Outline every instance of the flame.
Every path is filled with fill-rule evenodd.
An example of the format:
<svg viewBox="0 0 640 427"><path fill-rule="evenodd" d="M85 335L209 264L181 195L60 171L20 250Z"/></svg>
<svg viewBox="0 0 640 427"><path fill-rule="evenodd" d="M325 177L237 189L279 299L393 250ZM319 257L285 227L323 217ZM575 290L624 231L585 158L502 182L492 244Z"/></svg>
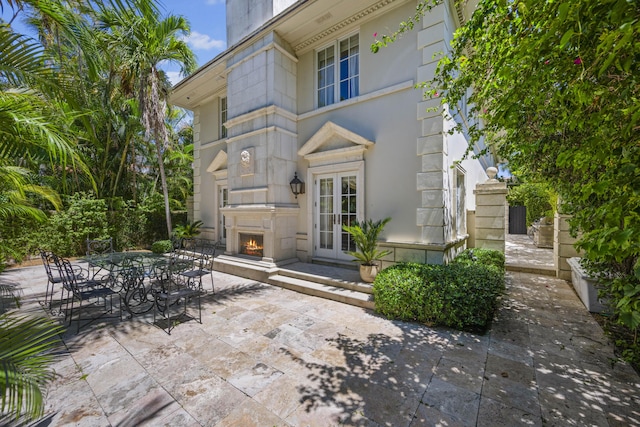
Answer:
<svg viewBox="0 0 640 427"><path fill-rule="evenodd" d="M245 247L249 250L253 250L262 249L262 246L259 246L256 241L257 240L251 239L245 244Z"/></svg>
<svg viewBox="0 0 640 427"><path fill-rule="evenodd" d="M261 256L262 254L263 246L258 244L258 243L254 238L250 238L243 244L242 245L244 248L244 253L248 255L256 255Z"/></svg>

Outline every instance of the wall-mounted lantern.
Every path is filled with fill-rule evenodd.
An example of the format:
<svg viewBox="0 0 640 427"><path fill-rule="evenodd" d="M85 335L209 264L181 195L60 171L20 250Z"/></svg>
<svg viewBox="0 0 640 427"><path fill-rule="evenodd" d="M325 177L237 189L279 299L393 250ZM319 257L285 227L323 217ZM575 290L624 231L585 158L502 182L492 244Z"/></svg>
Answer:
<svg viewBox="0 0 640 427"><path fill-rule="evenodd" d="M294 194L296 199L299 194L304 194L305 192L305 187L304 182L301 181L297 176L297 172L294 172L294 179L290 181L291 190L293 194Z"/></svg>

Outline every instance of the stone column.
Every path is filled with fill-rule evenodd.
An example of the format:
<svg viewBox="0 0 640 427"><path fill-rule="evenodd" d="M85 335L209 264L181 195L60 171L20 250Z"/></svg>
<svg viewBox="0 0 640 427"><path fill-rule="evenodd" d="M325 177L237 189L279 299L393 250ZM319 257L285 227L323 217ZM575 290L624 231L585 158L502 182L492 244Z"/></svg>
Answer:
<svg viewBox="0 0 640 427"><path fill-rule="evenodd" d="M421 243L438 245L442 245L451 240L451 230L450 217L446 212L450 207L449 178L447 162L448 152L446 135L443 133L444 121L441 110L440 98L421 100L417 106L417 119L420 123L421 132L417 140L417 154L421 160L421 168L417 175L417 189L421 196L421 204L417 211L417 225L421 230ZM439 57L436 53L446 51L448 43L446 39L448 30L445 24L446 9L445 5L439 5L424 16L422 20L422 27L417 34L417 48L422 51L422 64L418 67L416 79L419 82L432 80Z"/></svg>
<svg viewBox="0 0 640 427"><path fill-rule="evenodd" d="M558 278L566 280L571 280L571 269L567 261L570 258L580 256L574 245L576 239L569 234L569 225L567 221L570 216L562 214L556 211L554 218L554 264L556 275Z"/></svg>
<svg viewBox="0 0 640 427"><path fill-rule="evenodd" d="M476 195L475 232L475 247L499 250L505 252L505 244L507 221L507 207L506 196L508 192L506 184L495 179L497 172L496 167L489 167L487 170L488 180L484 183L477 184L474 194Z"/></svg>

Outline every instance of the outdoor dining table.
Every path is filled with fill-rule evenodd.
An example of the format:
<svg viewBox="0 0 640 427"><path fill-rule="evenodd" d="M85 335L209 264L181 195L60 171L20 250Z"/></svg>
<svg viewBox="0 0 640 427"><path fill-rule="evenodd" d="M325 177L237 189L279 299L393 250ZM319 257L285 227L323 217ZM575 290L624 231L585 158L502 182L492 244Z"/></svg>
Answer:
<svg viewBox="0 0 640 427"><path fill-rule="evenodd" d="M121 300L131 317L145 313L153 308L154 300L154 293L161 291L166 281L171 279L173 274L190 267L186 261L177 259L167 255L148 252L114 252L109 254L89 255L83 258L91 266L99 269L104 273L97 273L108 277L106 283L120 294Z"/></svg>

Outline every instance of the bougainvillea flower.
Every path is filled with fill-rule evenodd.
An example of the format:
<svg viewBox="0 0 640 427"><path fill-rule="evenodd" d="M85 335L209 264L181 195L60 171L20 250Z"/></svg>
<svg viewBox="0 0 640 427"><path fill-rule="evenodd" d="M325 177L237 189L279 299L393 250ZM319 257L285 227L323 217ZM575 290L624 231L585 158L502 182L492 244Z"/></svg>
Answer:
<svg viewBox="0 0 640 427"><path fill-rule="evenodd" d="M582 61L580 57L578 57L574 60L574 64L578 65L582 64Z"/></svg>
<svg viewBox="0 0 640 427"><path fill-rule="evenodd" d="M374 39L375 38L377 37L377 33L376 31L373 35Z"/></svg>

